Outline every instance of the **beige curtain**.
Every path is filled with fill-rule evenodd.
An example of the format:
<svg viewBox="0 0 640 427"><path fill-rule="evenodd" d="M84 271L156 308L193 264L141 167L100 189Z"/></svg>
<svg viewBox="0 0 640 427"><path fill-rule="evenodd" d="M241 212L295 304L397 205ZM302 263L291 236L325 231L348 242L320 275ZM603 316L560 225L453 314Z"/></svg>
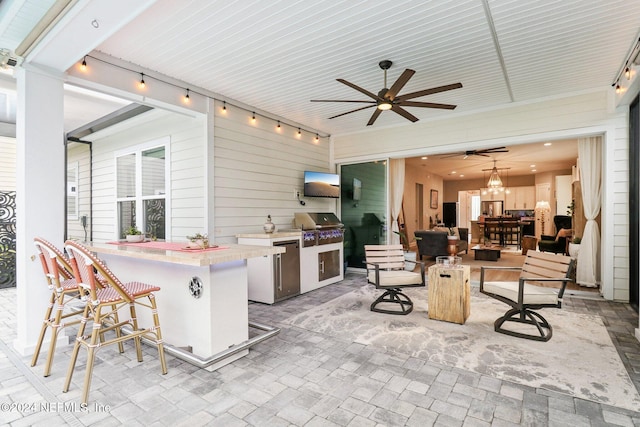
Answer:
<svg viewBox="0 0 640 427"><path fill-rule="evenodd" d="M397 244L402 243L398 234L399 231L398 220L402 207L403 194L404 190L405 168L405 159L391 159L389 165L390 189L391 224L391 228L392 232L390 238L390 244Z"/></svg>
<svg viewBox="0 0 640 427"><path fill-rule="evenodd" d="M579 138L578 145L578 150L584 214L587 220L582 239L577 261L576 282L582 286L591 287L597 287L600 281L600 231L596 219L600 211L601 203L602 142L601 137Z"/></svg>

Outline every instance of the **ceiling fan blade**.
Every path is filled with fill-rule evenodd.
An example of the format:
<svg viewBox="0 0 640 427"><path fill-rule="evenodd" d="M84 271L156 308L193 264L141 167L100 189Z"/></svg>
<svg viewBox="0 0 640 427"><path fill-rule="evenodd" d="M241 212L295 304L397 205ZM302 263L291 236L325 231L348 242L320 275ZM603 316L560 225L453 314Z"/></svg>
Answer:
<svg viewBox="0 0 640 427"><path fill-rule="evenodd" d="M379 99L378 96L358 86L343 79L337 79L337 81L342 83L366 95L377 101Z"/></svg>
<svg viewBox="0 0 640 427"><path fill-rule="evenodd" d="M373 125L373 124L377 119L380 114L381 114L382 110L376 108L376 110L375 110L367 124L367 126Z"/></svg>
<svg viewBox="0 0 640 427"><path fill-rule="evenodd" d="M393 111L407 119L413 122L415 122L419 120L418 118L413 115L396 104L395 103L392 107L392 111Z"/></svg>
<svg viewBox="0 0 640 427"><path fill-rule="evenodd" d="M375 103L375 101L365 100L310 100L310 102L337 102L356 103Z"/></svg>
<svg viewBox="0 0 640 427"><path fill-rule="evenodd" d="M406 69L395 82L387 92L385 96L391 100L394 100L399 91L404 87L409 80L415 73L415 71L410 69Z"/></svg>
<svg viewBox="0 0 640 427"><path fill-rule="evenodd" d="M370 105L356 109L343 113L330 117L327 119L331 119L335 118L348 114L362 110L373 107L376 105L374 104L372 105Z"/></svg>
<svg viewBox="0 0 640 427"><path fill-rule="evenodd" d="M477 150L478 153L494 153L503 152L507 152L509 151L505 148L507 147L494 147L496 148L492 148Z"/></svg>
<svg viewBox="0 0 640 427"><path fill-rule="evenodd" d="M423 107L430 108L445 109L452 110L456 108L456 105L436 103L421 102L415 101L399 101L399 105L406 107Z"/></svg>
<svg viewBox="0 0 640 427"><path fill-rule="evenodd" d="M441 92L459 88L463 87L461 83L457 83L433 88L415 92L399 96L396 99L397 101L411 99L423 96Z"/></svg>

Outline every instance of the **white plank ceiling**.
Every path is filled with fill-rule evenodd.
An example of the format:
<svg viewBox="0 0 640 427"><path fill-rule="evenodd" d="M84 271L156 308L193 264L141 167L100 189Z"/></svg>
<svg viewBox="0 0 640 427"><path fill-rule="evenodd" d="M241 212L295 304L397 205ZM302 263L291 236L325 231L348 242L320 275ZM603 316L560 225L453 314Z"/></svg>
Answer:
<svg viewBox="0 0 640 427"><path fill-rule="evenodd" d="M639 33L640 1L537 0L460 0L450 1L382 0L262 1L195 0L183 1L160 0L123 29L98 47L99 51L201 87L333 135L362 131L372 113L371 109L328 120L331 116L354 109L360 105L337 103L311 103L310 99L364 99L362 94L336 81L339 77L375 93L383 88L383 73L377 65L380 60L389 59L395 63L388 73L389 86L407 67L417 72L399 94L460 82L464 88L419 98L415 100L456 104L456 111L408 107L420 120L430 120L511 103L610 86ZM411 125L408 121L392 112L384 112L373 127Z"/></svg>
<svg viewBox="0 0 640 427"><path fill-rule="evenodd" d="M340 77L376 94L383 87L383 73L378 66L379 61L388 59L394 62L388 73L388 87L407 67L417 72L399 94L460 82L463 88L414 99L418 101L456 104L454 111L410 107L406 109L423 121L436 120L521 102L610 87L638 39L639 31L640 1L616 0L315 0L157 0L154 4L94 49L113 57L220 95L222 99L237 101L315 130L332 134L345 134L363 131L373 111L369 109L331 119L327 118L361 106L347 103L311 103L311 99L366 100L364 95L335 80ZM10 44L17 32L28 33L30 23L21 17L40 14L28 10L42 2L34 0L0 0L0 11L13 9L16 19L0 18L0 47L16 48ZM391 111L385 111L372 127L412 126L411 122Z"/></svg>

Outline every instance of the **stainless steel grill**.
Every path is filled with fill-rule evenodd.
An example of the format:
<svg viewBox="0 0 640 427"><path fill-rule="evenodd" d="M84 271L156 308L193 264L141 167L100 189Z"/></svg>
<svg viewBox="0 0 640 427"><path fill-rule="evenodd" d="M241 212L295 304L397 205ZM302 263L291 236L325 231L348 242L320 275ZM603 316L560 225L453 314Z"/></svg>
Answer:
<svg viewBox="0 0 640 427"><path fill-rule="evenodd" d="M334 213L295 213L295 226L303 231L303 247L343 242L344 238L344 226Z"/></svg>

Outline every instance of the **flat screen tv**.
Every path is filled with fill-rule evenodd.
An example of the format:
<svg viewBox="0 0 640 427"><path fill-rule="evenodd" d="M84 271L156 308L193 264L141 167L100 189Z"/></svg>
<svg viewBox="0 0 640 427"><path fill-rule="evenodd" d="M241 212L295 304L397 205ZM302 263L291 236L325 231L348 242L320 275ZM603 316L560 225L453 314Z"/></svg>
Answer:
<svg viewBox="0 0 640 427"><path fill-rule="evenodd" d="M317 197L340 198L340 176L337 174L322 172L304 171L304 197Z"/></svg>

